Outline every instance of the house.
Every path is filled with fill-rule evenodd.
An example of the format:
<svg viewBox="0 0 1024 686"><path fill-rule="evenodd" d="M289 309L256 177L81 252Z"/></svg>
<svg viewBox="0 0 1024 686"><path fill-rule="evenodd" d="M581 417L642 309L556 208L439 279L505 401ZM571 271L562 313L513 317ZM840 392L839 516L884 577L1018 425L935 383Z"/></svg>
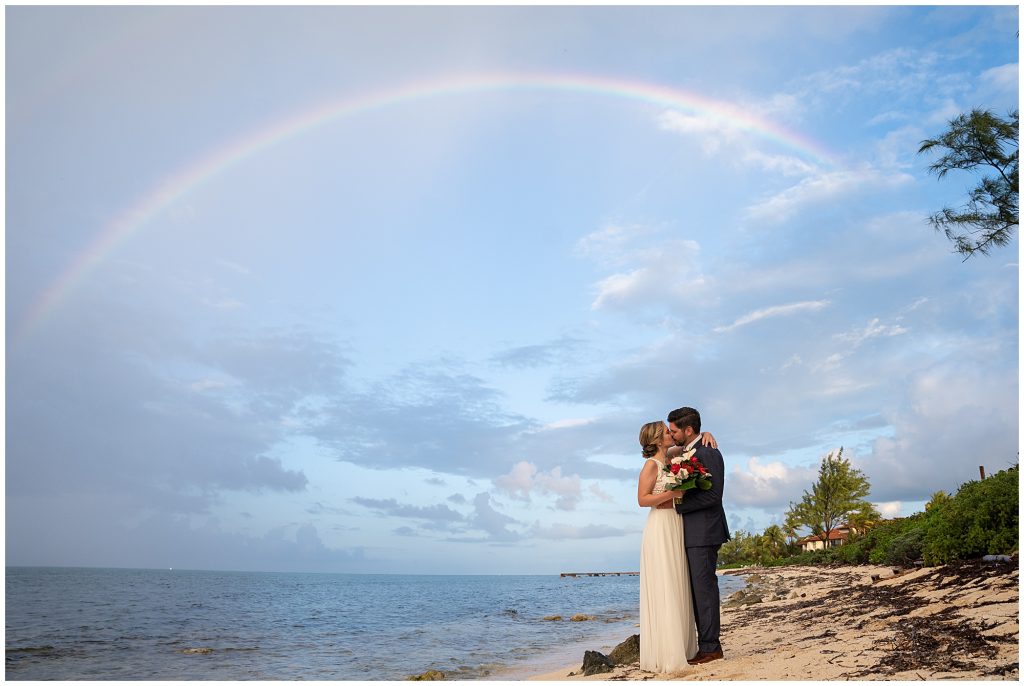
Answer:
<svg viewBox="0 0 1024 686"><path fill-rule="evenodd" d="M806 552L840 546L845 544L851 534L856 534L857 530L847 525L841 525L830 531L827 540L821 535L815 535L804 537L796 542L801 546L802 551Z"/></svg>

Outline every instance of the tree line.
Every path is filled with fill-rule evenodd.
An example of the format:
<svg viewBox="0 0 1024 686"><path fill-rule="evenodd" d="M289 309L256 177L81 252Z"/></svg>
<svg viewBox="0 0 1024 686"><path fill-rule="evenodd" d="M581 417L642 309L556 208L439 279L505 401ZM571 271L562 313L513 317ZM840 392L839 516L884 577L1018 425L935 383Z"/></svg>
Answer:
<svg viewBox="0 0 1024 686"><path fill-rule="evenodd" d="M817 479L796 503L791 502L781 524L773 524L759 534L737 531L719 550L719 567L772 566L799 564L883 564L906 565L918 562L931 566L988 554L1017 554L1019 546L1019 464L981 480L964 483L953 496L942 490L933 494L924 511L905 518L884 520L867 498L871 489L867 477L843 457L842 448L822 458ZM848 527L849 533L841 545L804 552L799 543L804 532L828 542L829 534L841 526Z"/></svg>

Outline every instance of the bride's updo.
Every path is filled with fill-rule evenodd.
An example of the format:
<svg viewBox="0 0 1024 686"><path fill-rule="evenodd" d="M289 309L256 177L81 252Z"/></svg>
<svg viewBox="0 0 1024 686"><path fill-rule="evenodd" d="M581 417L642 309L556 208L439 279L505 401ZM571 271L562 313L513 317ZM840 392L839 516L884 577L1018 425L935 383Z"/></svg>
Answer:
<svg viewBox="0 0 1024 686"><path fill-rule="evenodd" d="M664 435L665 426L662 421L646 423L640 430L639 441L642 448L642 453L645 458L653 457L657 453Z"/></svg>

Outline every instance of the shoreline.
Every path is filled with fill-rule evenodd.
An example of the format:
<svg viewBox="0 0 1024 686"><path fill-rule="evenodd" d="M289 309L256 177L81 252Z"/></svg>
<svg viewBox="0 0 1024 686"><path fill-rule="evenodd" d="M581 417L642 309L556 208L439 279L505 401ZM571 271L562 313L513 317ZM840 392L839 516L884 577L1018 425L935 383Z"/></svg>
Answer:
<svg viewBox="0 0 1024 686"><path fill-rule="evenodd" d="M578 657L582 660L583 653L588 650L595 650L604 653L609 653L625 638L640 631L638 605L627 616L625 620L598 629L593 625L598 623L609 624L608 619L597 616L580 626L580 630L590 635L584 638L573 637L564 643L559 643L533 655L522 663L502 665L477 680L506 682L532 680L535 675L562 671L563 665L569 664ZM725 595L732 591L745 590L748 586L746 580L734 570L719 570L718 577L731 577L726 584L730 590ZM567 579L570 584L575 580Z"/></svg>
<svg viewBox="0 0 1024 686"><path fill-rule="evenodd" d="M582 653L577 663L527 678L531 681L760 680L1019 680L1019 561L1015 555L1010 562L969 561L937 567L908 569L879 565L812 567L743 568L719 573L746 577L749 587L722 599L722 643L726 658L672 674L656 674L640 671L638 662L617 666L609 672L582 676Z"/></svg>

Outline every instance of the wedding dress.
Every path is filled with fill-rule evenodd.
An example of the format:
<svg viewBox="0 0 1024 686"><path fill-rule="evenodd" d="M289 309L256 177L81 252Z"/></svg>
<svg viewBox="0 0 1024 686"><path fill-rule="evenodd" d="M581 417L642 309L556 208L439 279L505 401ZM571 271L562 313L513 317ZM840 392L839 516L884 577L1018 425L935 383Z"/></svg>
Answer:
<svg viewBox="0 0 1024 686"><path fill-rule="evenodd" d="M642 536L640 578L640 666L642 670L660 673L670 673L688 668L687 659L697 654L698 646L688 569L685 553L682 517L673 508L659 509L651 507ZM668 475L663 472L661 462L649 457L657 463L658 475L652 494L664 493Z"/></svg>

